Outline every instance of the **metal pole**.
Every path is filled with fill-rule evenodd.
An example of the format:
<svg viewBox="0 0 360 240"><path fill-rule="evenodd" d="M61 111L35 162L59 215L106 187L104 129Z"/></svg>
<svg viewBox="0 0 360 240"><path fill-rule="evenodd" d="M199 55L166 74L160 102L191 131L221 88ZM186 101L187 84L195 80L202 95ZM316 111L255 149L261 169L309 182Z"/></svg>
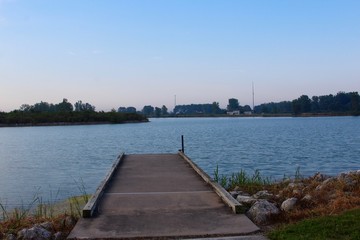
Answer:
<svg viewBox="0 0 360 240"><path fill-rule="evenodd" d="M184 152L184 137L185 136L181 135L181 141L182 147L181 150L183 154Z"/></svg>

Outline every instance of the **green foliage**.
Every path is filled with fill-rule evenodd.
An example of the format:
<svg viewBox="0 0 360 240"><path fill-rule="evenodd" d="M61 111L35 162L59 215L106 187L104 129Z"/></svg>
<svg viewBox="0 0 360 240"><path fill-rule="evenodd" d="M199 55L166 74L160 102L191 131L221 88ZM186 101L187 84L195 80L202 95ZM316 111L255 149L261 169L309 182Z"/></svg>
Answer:
<svg viewBox="0 0 360 240"><path fill-rule="evenodd" d="M255 170L254 174L252 175L248 175L242 168L239 172L233 173L229 176L224 175L220 175L219 172L218 166L217 165L214 171L214 175L213 180L218 183L223 187L228 190L234 189L235 187L239 187L243 189L244 191L248 191L250 193L254 193L262 188L262 186L271 184L271 179L267 177L262 177L259 170Z"/></svg>
<svg viewBox="0 0 360 240"><path fill-rule="evenodd" d="M167 107L164 105L163 105L161 109L161 115L165 116L169 114L168 111Z"/></svg>
<svg viewBox="0 0 360 240"><path fill-rule="evenodd" d="M134 113L103 112L86 111L66 112L25 112L16 110L9 113L0 114L0 124L17 125L34 125L49 124L54 123L54 124L89 123L105 122L114 123L121 123L131 121L145 121L146 119L144 116Z"/></svg>
<svg viewBox="0 0 360 240"><path fill-rule="evenodd" d="M314 96L310 99L307 95L303 95L296 99L292 101L285 101L277 103L266 103L255 107L255 113L274 114L289 114L291 113L297 115L297 114L308 113L350 113L353 115L358 115L360 111L360 97L358 92L340 92L335 95Z"/></svg>
<svg viewBox="0 0 360 240"><path fill-rule="evenodd" d="M219 107L218 103L214 102L211 104L200 104L180 105L176 105L176 107L174 109L174 114L179 115L192 115L197 114L195 115L202 114L216 114L223 113L223 112Z"/></svg>
<svg viewBox="0 0 360 240"><path fill-rule="evenodd" d="M75 110L76 111L88 111L92 112L95 111L95 106L90 105L92 104L86 103L82 103L82 101L80 100L74 104Z"/></svg>
<svg viewBox="0 0 360 240"><path fill-rule="evenodd" d="M270 232L267 236L271 239L276 240L299 239L297 240L306 239L322 240L333 239L355 239L360 239L360 230L359 226L360 218L360 209L355 209L350 211L345 212L339 215L326 216L317 218L304 220L295 224L285 226Z"/></svg>
<svg viewBox="0 0 360 240"><path fill-rule="evenodd" d="M152 116L154 115L154 111L155 111L154 107L150 105L146 105L148 106L144 106L142 110L142 113L146 116Z"/></svg>
<svg viewBox="0 0 360 240"><path fill-rule="evenodd" d="M88 103L83 103L80 101L74 104L75 110L72 105L66 98L61 103L55 104L51 104L44 102L37 103L33 105L23 104L19 110L15 110L8 113L0 112L0 124L9 125L49 125L53 124L58 125L90 123L117 123L132 122L147 121L146 117L136 113L132 108L129 108L129 112L117 112L114 110L110 112L95 112L95 107Z"/></svg>

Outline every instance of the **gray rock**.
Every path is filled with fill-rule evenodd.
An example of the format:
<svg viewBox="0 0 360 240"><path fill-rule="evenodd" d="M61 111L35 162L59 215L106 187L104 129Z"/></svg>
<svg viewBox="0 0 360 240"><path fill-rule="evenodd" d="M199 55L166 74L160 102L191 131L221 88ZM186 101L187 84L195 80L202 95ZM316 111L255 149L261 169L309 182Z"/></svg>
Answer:
<svg viewBox="0 0 360 240"><path fill-rule="evenodd" d="M358 180L357 182L355 177L354 179L354 175L350 175L350 174L346 176L345 176L343 180L346 186L350 188L357 186L358 182Z"/></svg>
<svg viewBox="0 0 360 240"><path fill-rule="evenodd" d="M56 240L60 240L64 238L65 237L63 233L62 232L58 232L54 234L53 239Z"/></svg>
<svg viewBox="0 0 360 240"><path fill-rule="evenodd" d="M239 194L239 192L237 191L230 191L229 193L232 197L236 199Z"/></svg>
<svg viewBox="0 0 360 240"><path fill-rule="evenodd" d="M304 184L302 183L296 183L292 182L288 184L288 188L300 188L304 187Z"/></svg>
<svg viewBox="0 0 360 240"><path fill-rule="evenodd" d="M258 200L254 198L249 196L239 195L238 195L236 199L238 202L247 206L251 206L252 205Z"/></svg>
<svg viewBox="0 0 360 240"><path fill-rule="evenodd" d="M25 239L23 240L31 239L35 239L36 235L35 235L34 231L30 231L30 230L25 228L25 229L20 230L17 234L18 239Z"/></svg>
<svg viewBox="0 0 360 240"><path fill-rule="evenodd" d="M268 199L274 196L273 195L273 194L270 193L266 190L262 190L264 191L260 191L253 195L253 198L258 199Z"/></svg>
<svg viewBox="0 0 360 240"><path fill-rule="evenodd" d="M318 173L315 174L313 178L315 178L313 179L317 181L320 182L324 181L326 177L322 174L318 172Z"/></svg>
<svg viewBox="0 0 360 240"><path fill-rule="evenodd" d="M45 223L41 223L40 226L41 227L51 232L53 229L53 224L50 222L43 222Z"/></svg>
<svg viewBox="0 0 360 240"><path fill-rule="evenodd" d="M266 224L270 219L272 215L275 215L280 213L280 211L274 204L269 202L266 200L258 200L249 210L246 215L253 221L258 224Z"/></svg>
<svg viewBox="0 0 360 240"><path fill-rule="evenodd" d="M47 240L51 238L52 234L47 230L38 225L35 225L35 226L29 229L22 229L22 230L18 232L18 239L29 240Z"/></svg>
<svg viewBox="0 0 360 240"><path fill-rule="evenodd" d="M302 201L308 202L312 201L312 196L308 194L304 196L301 200Z"/></svg>
<svg viewBox="0 0 360 240"><path fill-rule="evenodd" d="M293 193L294 196L299 196L303 193L302 192L300 189L294 189L292 193Z"/></svg>
<svg viewBox="0 0 360 240"><path fill-rule="evenodd" d="M297 198L290 198L286 200L281 204L281 210L288 212L293 210L298 200Z"/></svg>
<svg viewBox="0 0 360 240"><path fill-rule="evenodd" d="M326 187L333 182L337 181L337 179L332 177L330 178L329 178L325 180L314 189L317 191L319 191L325 187Z"/></svg>
<svg viewBox="0 0 360 240"><path fill-rule="evenodd" d="M10 240L17 240L16 236L13 234L9 234L6 236L7 237L3 239Z"/></svg>
<svg viewBox="0 0 360 240"><path fill-rule="evenodd" d="M253 198L260 199L268 199L274 196L273 194L269 193L269 191L267 190L262 190L264 191L260 191L254 194L253 197Z"/></svg>

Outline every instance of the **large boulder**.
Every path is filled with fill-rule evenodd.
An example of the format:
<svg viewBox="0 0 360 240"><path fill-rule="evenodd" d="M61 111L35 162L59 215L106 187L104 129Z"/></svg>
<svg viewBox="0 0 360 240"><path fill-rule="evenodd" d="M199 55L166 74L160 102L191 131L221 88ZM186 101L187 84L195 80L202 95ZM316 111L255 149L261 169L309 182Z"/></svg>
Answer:
<svg viewBox="0 0 360 240"><path fill-rule="evenodd" d="M292 211L295 207L296 204L298 200L297 198L290 198L286 200L281 204L281 210L282 210L286 212Z"/></svg>
<svg viewBox="0 0 360 240"><path fill-rule="evenodd" d="M267 190L264 190L260 191L253 195L253 198L258 199L268 199L273 197L273 194L269 193Z"/></svg>
<svg viewBox="0 0 360 240"><path fill-rule="evenodd" d="M27 240L46 240L51 239L52 233L38 225L36 225L31 228L27 229L26 228L19 231L18 234L18 239Z"/></svg>
<svg viewBox="0 0 360 240"><path fill-rule="evenodd" d="M238 202L244 205L249 207L253 205L253 204L258 200L254 198L249 196L243 195L238 195L236 199Z"/></svg>
<svg viewBox="0 0 360 240"><path fill-rule="evenodd" d="M6 237L6 238L3 239L10 240L17 240L16 236L12 234L8 234Z"/></svg>
<svg viewBox="0 0 360 240"><path fill-rule="evenodd" d="M249 210L246 215L254 222L258 224L266 224L270 220L271 216L276 215L280 213L280 210L272 203L266 200L258 200Z"/></svg>

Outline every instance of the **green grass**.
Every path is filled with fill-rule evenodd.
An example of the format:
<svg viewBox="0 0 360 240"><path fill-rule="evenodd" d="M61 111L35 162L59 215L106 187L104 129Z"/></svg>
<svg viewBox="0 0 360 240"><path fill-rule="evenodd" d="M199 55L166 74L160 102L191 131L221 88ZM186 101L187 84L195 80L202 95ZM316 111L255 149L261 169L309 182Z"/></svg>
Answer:
<svg viewBox="0 0 360 240"><path fill-rule="evenodd" d="M338 215L326 216L317 218L304 220L297 223L284 226L269 233L268 237L273 240L303 240L301 239L326 240L338 239L351 240L360 239L360 209L356 209L348 211Z"/></svg>
<svg viewBox="0 0 360 240"><path fill-rule="evenodd" d="M224 175L220 175L219 172L218 165L214 171L214 175L213 180L217 182L224 188L228 190L232 190L236 187L240 187L243 191L245 191L249 193L255 193L260 190L262 190L263 186L268 185L269 185L273 182L270 178L261 176L259 169L254 171L253 175L249 175L242 169L238 172L237 173L233 173L229 176Z"/></svg>

